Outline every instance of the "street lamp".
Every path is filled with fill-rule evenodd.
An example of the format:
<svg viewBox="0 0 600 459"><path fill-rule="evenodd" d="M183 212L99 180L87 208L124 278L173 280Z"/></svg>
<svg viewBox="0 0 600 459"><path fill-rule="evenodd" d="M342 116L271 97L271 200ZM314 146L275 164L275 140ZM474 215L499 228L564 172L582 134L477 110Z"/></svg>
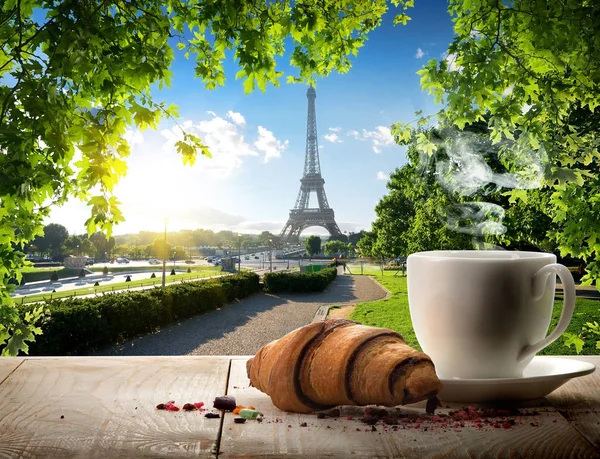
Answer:
<svg viewBox="0 0 600 459"><path fill-rule="evenodd" d="M241 234L238 233L238 271L241 275Z"/></svg>
<svg viewBox="0 0 600 459"><path fill-rule="evenodd" d="M272 239L269 239L269 248L270 266L270 272L272 272Z"/></svg>
<svg viewBox="0 0 600 459"><path fill-rule="evenodd" d="M167 246L167 219L164 219L164 240L163 257L162 278L162 287L165 287L166 283L166 268Z"/></svg>

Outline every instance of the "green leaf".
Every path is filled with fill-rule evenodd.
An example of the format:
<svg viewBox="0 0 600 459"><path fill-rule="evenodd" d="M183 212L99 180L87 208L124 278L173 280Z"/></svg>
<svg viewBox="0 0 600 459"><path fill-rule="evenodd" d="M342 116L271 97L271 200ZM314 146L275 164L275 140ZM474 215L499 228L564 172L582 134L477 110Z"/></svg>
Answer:
<svg viewBox="0 0 600 459"><path fill-rule="evenodd" d="M577 335L569 333L564 333L563 336L564 345L569 348L573 345L574 345L577 354L580 354L583 348L584 342L582 338Z"/></svg>
<svg viewBox="0 0 600 459"><path fill-rule="evenodd" d="M407 15L405 13L401 13L401 14L395 16L394 20L393 21L393 25L396 25L400 23L404 25L406 25L409 20L411 20L411 18Z"/></svg>

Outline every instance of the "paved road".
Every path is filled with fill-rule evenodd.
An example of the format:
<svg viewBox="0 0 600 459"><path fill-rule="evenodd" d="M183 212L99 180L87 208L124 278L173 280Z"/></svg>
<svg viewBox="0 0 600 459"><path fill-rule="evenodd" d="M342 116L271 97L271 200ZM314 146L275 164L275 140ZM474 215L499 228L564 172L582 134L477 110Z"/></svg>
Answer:
<svg viewBox="0 0 600 459"><path fill-rule="evenodd" d="M282 336L292 330L310 322L319 307L323 305L347 305L359 302L376 300L386 296L385 290L368 276L356 276L340 275L326 292L312 294L273 295L261 293L245 299L164 329L154 334L143 337L100 351L96 355L246 355L253 354L263 345Z"/></svg>

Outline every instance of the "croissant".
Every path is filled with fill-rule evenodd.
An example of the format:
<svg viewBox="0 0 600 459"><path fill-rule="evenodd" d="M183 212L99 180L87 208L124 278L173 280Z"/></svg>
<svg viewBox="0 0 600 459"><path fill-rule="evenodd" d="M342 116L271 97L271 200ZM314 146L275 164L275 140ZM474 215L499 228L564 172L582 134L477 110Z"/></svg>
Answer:
<svg viewBox="0 0 600 459"><path fill-rule="evenodd" d="M340 405L372 405L395 406L434 398L441 388L433 363L427 355L408 346L400 335L392 330L365 326L346 319L330 319L301 327L276 340L264 345L247 363L247 373L252 385L270 396L274 405L281 410L300 413L307 413Z"/></svg>

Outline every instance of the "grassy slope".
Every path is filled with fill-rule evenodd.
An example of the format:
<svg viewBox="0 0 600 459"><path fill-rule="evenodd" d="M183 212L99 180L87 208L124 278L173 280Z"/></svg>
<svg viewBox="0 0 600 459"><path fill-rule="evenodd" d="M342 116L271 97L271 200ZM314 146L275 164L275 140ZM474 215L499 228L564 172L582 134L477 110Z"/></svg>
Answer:
<svg viewBox="0 0 600 459"><path fill-rule="evenodd" d="M409 345L420 349L413 330L409 311L407 291L407 277L394 277L392 273L386 272L384 276L380 274L373 274L374 278L393 294L389 298L376 301L359 304L349 318L366 325L390 328L400 333ZM576 334L580 332L583 325L587 322L600 321L600 300L577 299L575 312L567 332ZM562 338L560 338L538 354L543 355L576 355L575 349L564 346ZM584 355L600 355L600 349L595 348L596 339L591 337L586 340L582 353ZM552 330L560 317L562 299L560 297L555 303L551 325Z"/></svg>

